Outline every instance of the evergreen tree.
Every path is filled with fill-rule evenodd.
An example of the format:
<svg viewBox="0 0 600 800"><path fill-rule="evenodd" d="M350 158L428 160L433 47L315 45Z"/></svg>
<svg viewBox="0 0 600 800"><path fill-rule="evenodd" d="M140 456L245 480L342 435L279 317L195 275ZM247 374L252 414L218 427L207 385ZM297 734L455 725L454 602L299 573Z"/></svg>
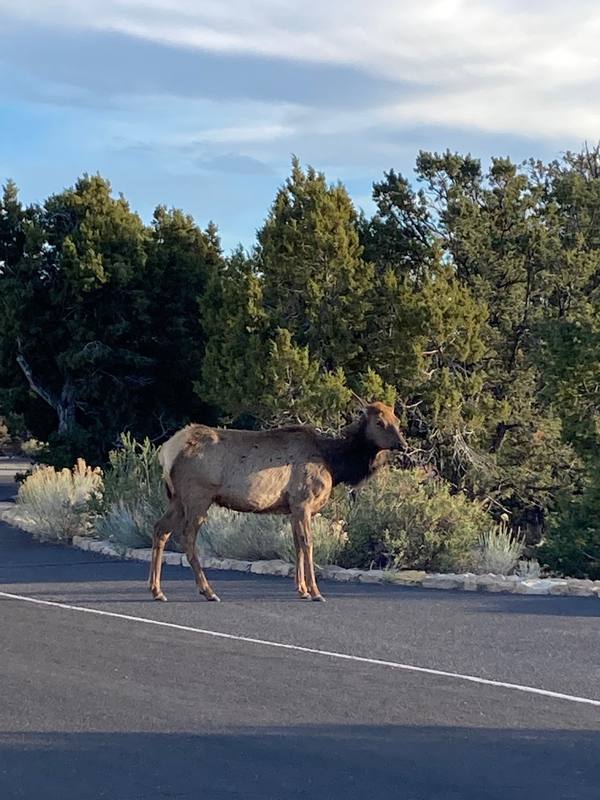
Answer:
<svg viewBox="0 0 600 800"><path fill-rule="evenodd" d="M210 418L210 411L194 391L194 384L201 370L204 347L204 340L198 304L211 280L220 268L222 256L216 228L212 223L204 232L197 226L192 217L177 209L168 210L160 205L155 212L146 246L147 262L145 267L149 304L150 330L144 353L151 361L151 381L145 391L144 404L148 407L149 421L153 420L159 432L173 430L186 421Z"/></svg>
<svg viewBox="0 0 600 800"><path fill-rule="evenodd" d="M290 178L278 193L263 228L258 232L257 267L263 279L265 309L274 327L288 329L295 343L301 346L308 346L311 357L316 358L328 370L351 367L363 350L362 339L368 307L368 295L373 277L372 267L361 259L362 249L358 238L356 213L344 187L340 185L328 186L324 175L310 168L303 172L298 160L294 158Z"/></svg>

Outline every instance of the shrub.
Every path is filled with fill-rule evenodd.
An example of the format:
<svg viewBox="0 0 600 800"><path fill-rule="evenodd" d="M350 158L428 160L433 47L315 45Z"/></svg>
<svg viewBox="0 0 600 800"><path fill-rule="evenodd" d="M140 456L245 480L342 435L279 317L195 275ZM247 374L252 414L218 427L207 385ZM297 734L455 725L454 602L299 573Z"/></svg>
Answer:
<svg viewBox="0 0 600 800"><path fill-rule="evenodd" d="M12 438L9 432L7 424L5 422L3 417L0 417L0 451L1 453L3 448L11 444Z"/></svg>
<svg viewBox="0 0 600 800"><path fill-rule="evenodd" d="M539 563L536 559L520 559L515 569L515 574L522 578L539 578L541 574L541 567Z"/></svg>
<svg viewBox="0 0 600 800"><path fill-rule="evenodd" d="M121 448L109 452L109 461L104 478L104 493L95 506L95 531L98 536L128 547L142 547L151 544L154 524L165 511L166 501L161 468L157 458L157 449L148 439L138 443L129 433L121 434Z"/></svg>
<svg viewBox="0 0 600 800"><path fill-rule="evenodd" d="M564 493L558 497L558 510L551 518L547 539L539 549L539 556L553 571L575 577L600 580L600 477L600 464L597 471L580 496L573 498Z"/></svg>
<svg viewBox="0 0 600 800"><path fill-rule="evenodd" d="M21 484L12 518L15 523L41 538L60 540L70 539L75 535L89 535L92 531L92 515L90 504L100 496L102 489L102 472L97 468L93 469L87 465L83 459L79 459L72 471L67 468L57 471L52 467L36 467L30 476Z"/></svg>
<svg viewBox="0 0 600 800"><path fill-rule="evenodd" d="M444 571L468 568L471 564L473 551L479 535L490 523L490 519L479 503L471 502L462 494L451 494L447 485L437 480L426 480L421 470L400 471L387 470L380 473L359 490L353 502L346 494L338 493L327 514L346 520L348 543L341 557L345 566L411 568Z"/></svg>
<svg viewBox="0 0 600 800"><path fill-rule="evenodd" d="M20 444L20 451L29 458L32 459L40 458L47 447L47 444L34 438L30 438Z"/></svg>
<svg viewBox="0 0 600 800"><path fill-rule="evenodd" d="M287 519L281 516L244 514L220 508L212 508L209 513L208 519L202 529L199 545L204 553L220 557L246 560L281 559L291 562L295 562L295 552L291 527ZM337 521L332 521L321 515L316 515L313 521L313 542L315 563L322 565L335 563L346 542L346 535L342 524Z"/></svg>
<svg viewBox="0 0 600 800"><path fill-rule="evenodd" d="M524 548L524 540L514 535L507 523L503 521L490 527L480 535L474 559L474 568L481 573L490 573L508 575L514 570L522 555Z"/></svg>

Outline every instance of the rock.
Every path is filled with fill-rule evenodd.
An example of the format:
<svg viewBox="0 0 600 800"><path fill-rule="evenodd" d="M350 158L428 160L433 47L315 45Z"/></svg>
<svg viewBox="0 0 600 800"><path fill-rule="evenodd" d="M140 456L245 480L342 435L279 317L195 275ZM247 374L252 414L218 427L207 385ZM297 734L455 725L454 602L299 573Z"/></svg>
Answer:
<svg viewBox="0 0 600 800"><path fill-rule="evenodd" d="M551 579L551 584L549 592L550 595L569 595L569 590L568 583L566 579Z"/></svg>
<svg viewBox="0 0 600 800"><path fill-rule="evenodd" d="M221 560L213 556L205 556L201 555L199 556L203 569L221 569Z"/></svg>
<svg viewBox="0 0 600 800"><path fill-rule="evenodd" d="M463 588L464 582L462 576L451 574L435 574L435 573L425 577L422 583L423 588L440 589L454 589Z"/></svg>
<svg viewBox="0 0 600 800"><path fill-rule="evenodd" d="M363 571L359 574L358 579L360 583L382 583L384 579L385 575L384 570L370 570L368 571Z"/></svg>
<svg viewBox="0 0 600 800"><path fill-rule="evenodd" d="M554 582L550 579L530 578L521 580L516 586L514 591L518 594L537 595L545 595L549 594Z"/></svg>
<svg viewBox="0 0 600 800"><path fill-rule="evenodd" d="M86 537L78 536L74 536L72 540L73 546L84 551L88 551L93 540Z"/></svg>
<svg viewBox="0 0 600 800"><path fill-rule="evenodd" d="M109 542L104 542L102 547L99 552L104 555L112 557L119 557L119 552L115 548L113 544Z"/></svg>
<svg viewBox="0 0 600 800"><path fill-rule="evenodd" d="M152 555L152 548L129 548L127 551L127 557L135 560L148 562L151 561Z"/></svg>
<svg viewBox="0 0 600 800"><path fill-rule="evenodd" d="M320 569L320 575L322 578L335 580L335 574L345 569L336 565L326 565Z"/></svg>
<svg viewBox="0 0 600 800"><path fill-rule="evenodd" d="M251 570L252 562L233 559L222 559L220 563L222 565L217 569L247 572Z"/></svg>
<svg viewBox="0 0 600 800"><path fill-rule="evenodd" d="M163 553L163 562L168 565L181 566L182 558L182 554L177 552L169 551Z"/></svg>
<svg viewBox="0 0 600 800"><path fill-rule="evenodd" d="M251 564L250 572L256 574L262 574L275 575L287 577L294 572L294 566L291 564L282 560L267 560L263 561L256 561Z"/></svg>
<svg viewBox="0 0 600 800"><path fill-rule="evenodd" d="M463 590L468 591L477 591L477 576L473 573L466 573L462 575L462 586Z"/></svg>
<svg viewBox="0 0 600 800"><path fill-rule="evenodd" d="M572 596L593 596L595 595L593 583L591 580L577 579L567 579L568 589L568 594Z"/></svg>
<svg viewBox="0 0 600 800"><path fill-rule="evenodd" d="M477 588L480 590L490 592L502 592L507 590L507 585L502 576L496 575L488 574L486 575L478 575L476 579Z"/></svg>
<svg viewBox="0 0 600 800"><path fill-rule="evenodd" d="M400 585L421 585L423 581L427 576L426 571L416 570L403 570L396 572L390 572L389 580Z"/></svg>
<svg viewBox="0 0 600 800"><path fill-rule="evenodd" d="M90 540L86 549L93 552L101 553L104 547L110 543L104 540Z"/></svg>
<svg viewBox="0 0 600 800"><path fill-rule="evenodd" d="M362 571L358 569L340 569L332 574L333 580L340 582L354 582L358 581L359 576Z"/></svg>

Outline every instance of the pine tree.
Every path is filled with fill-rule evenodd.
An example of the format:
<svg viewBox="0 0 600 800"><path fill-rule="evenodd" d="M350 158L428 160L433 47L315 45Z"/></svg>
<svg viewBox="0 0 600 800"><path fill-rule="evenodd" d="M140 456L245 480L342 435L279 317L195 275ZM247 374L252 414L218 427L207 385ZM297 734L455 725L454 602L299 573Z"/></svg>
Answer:
<svg viewBox="0 0 600 800"><path fill-rule="evenodd" d="M216 227L211 223L204 232L199 228L192 217L177 209L168 210L160 205L155 211L146 247L147 259L145 270L148 282L150 334L144 354L152 360L151 381L145 391L149 420L154 420L158 428L166 431L175 429L185 421L210 418L210 413L194 391L194 384L200 372L204 350L204 339L198 304L207 288L208 284L221 267L221 249Z"/></svg>
<svg viewBox="0 0 600 800"><path fill-rule="evenodd" d="M277 195L265 224L258 234L257 267L263 278L265 307L273 326L289 330L296 345L308 347L312 358L318 359L325 369L348 369L362 353L362 339L368 307L368 294L373 276L372 267L361 259L362 249L358 238L356 214L344 186L328 186L324 175L309 167L305 172L294 158L291 176Z"/></svg>

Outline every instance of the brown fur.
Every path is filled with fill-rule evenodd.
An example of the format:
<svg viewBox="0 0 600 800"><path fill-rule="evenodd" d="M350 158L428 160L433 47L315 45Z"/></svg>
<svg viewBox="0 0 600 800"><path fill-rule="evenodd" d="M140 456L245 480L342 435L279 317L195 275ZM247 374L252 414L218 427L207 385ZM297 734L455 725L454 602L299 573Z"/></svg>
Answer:
<svg viewBox="0 0 600 800"><path fill-rule="evenodd" d="M354 486L368 478L382 463L382 451L407 446L392 408L380 403L368 405L362 417L344 430L340 437L324 436L309 426L291 426L260 432L216 429L194 424L180 431L162 447L160 456L170 501L169 509L157 523L154 531L150 586L154 599L166 600L160 585L162 554L167 540L172 533L181 540L201 592L210 600L218 599L204 575L195 548L197 532L212 504L243 512L289 514L291 519L296 553L296 586L301 597L322 600L315 578L312 550L311 519L327 502L334 484L344 483Z"/></svg>

